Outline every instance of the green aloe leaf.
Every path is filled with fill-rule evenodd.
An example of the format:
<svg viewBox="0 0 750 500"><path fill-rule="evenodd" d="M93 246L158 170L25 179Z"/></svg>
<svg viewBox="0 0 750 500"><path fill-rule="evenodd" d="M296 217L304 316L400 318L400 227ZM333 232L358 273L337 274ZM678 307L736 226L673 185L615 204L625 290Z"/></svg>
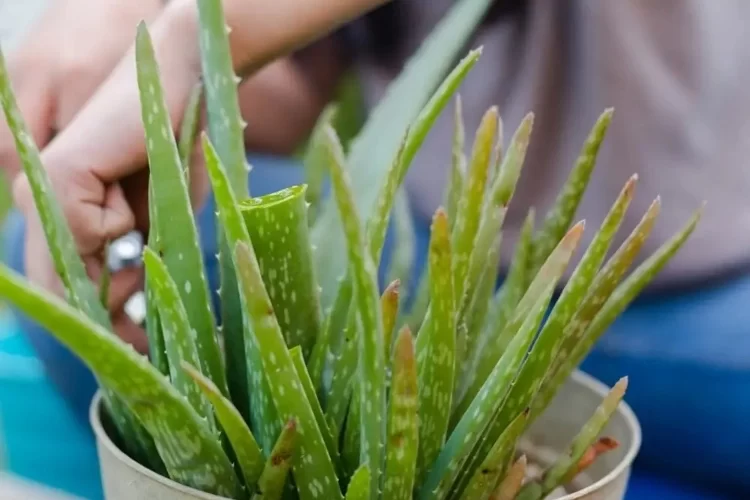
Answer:
<svg viewBox="0 0 750 500"><path fill-rule="evenodd" d="M108 312L101 302L95 285L90 281L76 247L72 233L59 203L56 198L48 175L40 160L39 152L28 130L13 93L4 57L0 50L0 101L20 159L23 170L29 183L37 212L40 219L55 270L65 289L67 301L110 332L112 328ZM163 468L150 437L144 432L142 427L119 399L106 386L103 387L104 403L129 453L141 463L149 464L157 470Z"/></svg>
<svg viewBox="0 0 750 500"><path fill-rule="evenodd" d="M396 279L388 285L381 296L380 300L383 319L384 345L384 355L385 359L390 359L390 355L393 342L392 340L398 316L400 301L401 281Z"/></svg>
<svg viewBox="0 0 750 500"><path fill-rule="evenodd" d="M344 329L344 342L341 352L333 361L332 377L330 391L327 397L326 419L334 436L338 438L344 425L353 389L357 382L353 380L357 370L359 331L357 327L357 310L355 306L349 309L346 327Z"/></svg>
<svg viewBox="0 0 750 500"><path fill-rule="evenodd" d="M498 482L503 477L516 449L516 444L526 424L529 413L528 409L516 417L512 423L507 427L493 445L490 451L483 460L480 466L474 473L461 496L461 500L488 500Z"/></svg>
<svg viewBox="0 0 750 500"><path fill-rule="evenodd" d="M567 230L573 219L595 166L598 153L612 119L614 110L610 107L602 113L594 125L583 146L575 165L571 171L564 187L560 192L552 208L548 213L537 236L534 240L534 248L533 271L539 268Z"/></svg>
<svg viewBox="0 0 750 500"><path fill-rule="evenodd" d="M367 465L361 465L354 474L348 486L345 499L348 500L367 500L370 496L370 490L371 476L369 468Z"/></svg>
<svg viewBox="0 0 750 500"><path fill-rule="evenodd" d="M452 432L437 459L428 472L426 480L420 487L417 497L421 500L444 499L449 492L454 482L463 470L464 463L470 459L472 452L477 446L502 407L514 379L523 362L549 304L557 280L557 276L549 276L546 285L546 290L536 296L534 305L525 316L525 321L477 395Z"/></svg>
<svg viewBox="0 0 750 500"><path fill-rule="evenodd" d="M252 247L241 241L236 245L235 260L242 298L262 364L254 368L267 375L272 400L280 418L286 422L294 420L298 426L300 459L293 462L293 474L301 499L329 498L333 500L342 498L332 460L328 453L321 429L317 425L316 417L299 378L274 313L270 298L266 292L259 266Z"/></svg>
<svg viewBox="0 0 750 500"><path fill-rule="evenodd" d="M202 82L198 82L194 86L189 96L186 107L184 116L180 126L178 148L182 165L186 172L189 178L190 159L193 152L199 129L201 114L201 107L203 92L203 87Z"/></svg>
<svg viewBox="0 0 750 500"><path fill-rule="evenodd" d="M530 355L516 381L500 417L494 424L490 439L496 438L524 408L529 407L543 382L548 367L564 340L563 329L571 321L582 302L607 254L613 240L625 216L633 196L636 179L635 175L626 183L581 260L573 272L542 329ZM486 443L480 455L492 445Z"/></svg>
<svg viewBox="0 0 750 500"><path fill-rule="evenodd" d="M233 468L216 435L185 399L156 368L124 342L113 336L83 312L77 310L56 297L26 284L22 277L4 267L0 267L0 295L47 330L84 362L101 381L119 396L152 436L169 476L177 482L211 493L232 497L239 494L239 483Z"/></svg>
<svg viewBox="0 0 750 500"><path fill-rule="evenodd" d="M553 366L554 371L548 374L544 388L532 410L532 416L537 415L551 400L552 394L581 362L590 351L593 345L613 322L633 300L654 278L682 247L693 232L702 215L703 206L696 211L682 228L634 270L608 297L592 321L570 351L561 350L558 354L559 364ZM607 273L600 274L594 288L611 286L612 279L617 272L614 266L608 270L606 265ZM622 255L630 253L624 245ZM597 294L597 301L604 296ZM612 259L618 256L619 251Z"/></svg>
<svg viewBox="0 0 750 500"><path fill-rule="evenodd" d="M240 81L234 71L229 40L229 31L225 18L221 0L198 0L199 26L199 43L207 112L208 134L222 162L225 166L235 196L240 200L249 196L249 192L247 175L249 171L246 158L244 138L245 124L241 115L237 88Z"/></svg>
<svg viewBox="0 0 750 500"><path fill-rule="evenodd" d="M357 382L360 386L362 431L361 450L361 462L369 467L371 476L371 497L375 498L379 489L383 456L382 444L385 436L385 420L386 404L382 314L380 308L376 268L365 242L365 237L351 190L349 178L344 166L344 158L342 149L334 130L330 126L327 130L327 140L332 183L334 195L337 201L347 240L348 256L354 288L354 297L361 330L358 340L358 378Z"/></svg>
<svg viewBox="0 0 750 500"><path fill-rule="evenodd" d="M383 491L383 498L394 500L408 500L412 498L415 479L418 450L419 403L418 396L417 369L412 335L407 326L403 326L399 332L394 345L392 367L393 372L391 385L387 443L386 448L386 466Z"/></svg>
<svg viewBox="0 0 750 500"><path fill-rule="evenodd" d="M292 467L292 463L301 459L294 456L300 453L299 438L300 433L294 420L290 420L284 427L266 463L259 480L253 500L280 500L284 491L284 487L289 475L289 471Z"/></svg>
<svg viewBox="0 0 750 500"><path fill-rule="evenodd" d="M286 341L289 348L300 345L307 360L310 356L321 327L321 317L318 287L314 272L307 217L306 185L290 187L264 196L241 201L240 208L260 266L264 281Z"/></svg>
<svg viewBox="0 0 750 500"><path fill-rule="evenodd" d="M241 470L248 489L253 489L258 481L264 468L264 461L262 452L253 435L242 416L232 402L223 396L213 382L199 372L195 366L182 362L181 367L208 399L213 407L216 417L229 440Z"/></svg>
<svg viewBox="0 0 750 500"><path fill-rule="evenodd" d="M544 474L542 480L543 495L547 495L556 488L572 480L578 469L579 464L585 453L596 440L607 424L622 400L626 391L628 382L627 377L619 380L607 395L590 418L572 441L567 452L561 455L558 459Z"/></svg>
<svg viewBox="0 0 750 500"><path fill-rule="evenodd" d="M523 454L511 467L506 475L491 495L489 500L514 500L521 488L526 475L527 459Z"/></svg>
<svg viewBox="0 0 750 500"><path fill-rule="evenodd" d="M166 348L166 355L169 363L171 383L187 400L199 415L205 419L209 428L216 429L211 405L189 375L182 368L182 363L186 362L194 366L199 366L198 352L194 340L194 332L189 323L187 313L181 301L177 286L170 276L164 263L152 249L145 247L143 256L149 288L153 293L152 298L156 302L159 313L159 318Z"/></svg>
<svg viewBox="0 0 750 500"><path fill-rule="evenodd" d="M433 463L445 441L450 415L454 385L456 342L455 318L456 312L453 281L452 248L447 217L443 209L438 209L433 218L428 260L431 302L430 306L432 327L425 333L424 350L418 353L420 421L419 432L419 454L417 479L421 480L426 468Z"/></svg>
<svg viewBox="0 0 750 500"><path fill-rule="evenodd" d="M245 351L236 356L247 360L247 371L244 375L249 389L250 408L244 411L249 411L251 426L266 454L270 453L283 423L278 417L270 392L268 377L262 370L261 354L249 321L243 319L243 334L242 345ZM220 221L228 244L235 245L240 242L251 246L250 238L224 167L206 134L202 138L205 162L211 183ZM237 312L243 317L244 304L238 306ZM235 406L246 403L245 399L234 400Z"/></svg>
<svg viewBox="0 0 750 500"><path fill-rule="evenodd" d="M458 209L459 202L463 189L467 167L467 159L465 153L465 128L463 114L463 109L461 96L457 94L456 98L454 112L454 134L453 138L451 170L444 197L444 202L449 221L452 229Z"/></svg>
<svg viewBox="0 0 750 500"><path fill-rule="evenodd" d="M320 430L326 445L329 455L333 461L337 471L341 471L341 460L339 454L338 445L332 434L326 422L325 417L305 365L303 354L300 345L290 349L290 354L298 377L302 385L302 387L314 413L317 425Z"/></svg>
<svg viewBox="0 0 750 500"><path fill-rule="evenodd" d="M169 365L166 353L166 348L158 312L158 307L153 292L148 284L148 271L146 271L146 277L144 289L146 300L146 326L145 326L149 349L149 356L152 363L165 375L169 374ZM155 204L153 185L152 179L149 183L148 194L148 206L150 225L147 246L157 252L157 254L161 252L160 241L158 234L158 223Z"/></svg>
<svg viewBox="0 0 750 500"><path fill-rule="evenodd" d="M580 222L569 231L549 257L537 274L517 306L511 320L505 327L509 332L503 334L513 339L521 326L526 320L527 316L537 302L540 295L550 283L557 283L567 267L578 245L584 229L584 223ZM494 367L480 364L472 384L465 393L461 402L454 410L454 419L462 418L483 385ZM514 418L523 407L510 417ZM504 420L507 426L508 421Z"/></svg>
<svg viewBox="0 0 750 500"><path fill-rule="evenodd" d="M197 230L184 174L165 101L151 39L145 24L141 23L138 28L136 43L136 59L143 123L146 132L148 157L155 196L155 210L157 217L161 256L170 274L177 282L181 299L188 314L190 324L195 330L201 371L213 381L226 396L228 392L223 361L217 338Z"/></svg>
<svg viewBox="0 0 750 500"><path fill-rule="evenodd" d="M342 447L342 455L345 468L345 473L350 476L355 473L360 464L361 452L361 394L356 383L351 383L351 396L347 407L348 411L344 427Z"/></svg>
<svg viewBox="0 0 750 500"><path fill-rule="evenodd" d="M352 143L349 157L357 207L362 217L368 218L374 207L376 193L371 187L379 184L398 149L402 138L422 107L442 80L484 16L492 0L460 0L440 21L389 87L385 96L370 114L360 133ZM333 302L336 281L344 272L345 268L341 258L344 254L345 240L333 203L329 202L316 227L316 243L320 249L318 267L321 285L324 291L322 302L325 308Z"/></svg>
<svg viewBox="0 0 750 500"><path fill-rule="evenodd" d="M321 113L313 130L310 137L310 141L306 149L303 161L305 181L308 187L306 194L306 200L310 205L310 210L309 219L311 223L314 221L319 211L323 198L323 192L327 171L325 148L324 147L324 136L323 131L326 126L333 126L338 114L338 104L332 103L327 106Z"/></svg>

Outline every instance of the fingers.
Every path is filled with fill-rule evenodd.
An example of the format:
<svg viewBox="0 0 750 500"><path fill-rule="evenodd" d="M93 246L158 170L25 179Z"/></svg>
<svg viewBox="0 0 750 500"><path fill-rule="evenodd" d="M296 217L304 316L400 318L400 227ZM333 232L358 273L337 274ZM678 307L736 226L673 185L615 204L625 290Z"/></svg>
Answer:
<svg viewBox="0 0 750 500"><path fill-rule="evenodd" d="M140 354L148 354L148 342L144 329L134 323L123 310L121 312L113 316L112 320L114 329L119 338L133 346Z"/></svg>

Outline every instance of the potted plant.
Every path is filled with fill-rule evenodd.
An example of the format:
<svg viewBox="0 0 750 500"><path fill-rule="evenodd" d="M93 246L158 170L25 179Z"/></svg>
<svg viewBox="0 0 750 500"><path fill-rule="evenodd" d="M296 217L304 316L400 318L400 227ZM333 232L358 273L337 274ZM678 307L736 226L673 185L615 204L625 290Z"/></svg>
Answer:
<svg viewBox="0 0 750 500"><path fill-rule="evenodd" d="M98 289L87 278L35 147L30 144L0 56L0 97L36 200L53 258L67 292L67 302L34 287L6 268L0 268L0 296L48 329L90 367L102 386L91 407L107 499L251 498L256 499L541 499L557 494L570 498L622 498L630 465L640 445L637 421L623 401L626 378L609 390L575 370L600 335L684 244L700 218L700 209L673 238L627 274L659 212L658 198L614 254L606 258L635 191L636 178L629 179L562 287L557 287L575 255L585 224L573 220L613 112L607 109L597 121L554 207L538 228L531 209L501 290L494 292L502 224L522 167L534 120L527 115L505 149L497 109L488 110L477 130L470 156L464 156L463 121L457 100L453 167L444 205L433 218L426 276L410 313L405 315L397 280L380 290L376 272L387 228L405 173L431 126L481 55L473 50L442 78L487 6L488 0L460 0L403 72L346 154L331 123L334 112L325 112L311 139L306 160L309 183L257 198L249 195L239 112L220 1L200 0L201 40L209 134L200 137L219 215L222 312L221 330L214 324L184 169L193 140L199 99L194 99L178 140L162 131L171 129L148 31L140 25L136 42L138 77L151 172L149 205L151 225L144 254L150 354L144 358L112 333L106 309L106 283ZM324 171L331 178L333 196L322 201L317 194Z"/></svg>

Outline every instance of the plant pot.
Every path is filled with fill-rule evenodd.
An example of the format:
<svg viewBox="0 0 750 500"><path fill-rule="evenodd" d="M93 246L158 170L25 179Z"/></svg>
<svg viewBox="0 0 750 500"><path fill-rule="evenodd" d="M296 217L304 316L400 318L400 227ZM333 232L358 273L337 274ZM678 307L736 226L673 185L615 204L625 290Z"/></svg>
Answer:
<svg viewBox="0 0 750 500"><path fill-rule="evenodd" d="M107 434L100 417L101 395L97 392L91 404L90 419L96 438L105 500L131 500L135 498L147 498L151 500L221 500L218 496L208 494L180 485L145 468L120 451ZM607 391L607 386L581 372L575 372L562 388L547 410L531 427L521 446L532 462L543 465L554 459L566 446L595 409ZM590 500L623 500L632 463L640 447L642 433L633 411L623 402L612 418L605 433L621 442L619 448L600 457L576 482L574 492L561 498L565 500L581 499Z"/></svg>

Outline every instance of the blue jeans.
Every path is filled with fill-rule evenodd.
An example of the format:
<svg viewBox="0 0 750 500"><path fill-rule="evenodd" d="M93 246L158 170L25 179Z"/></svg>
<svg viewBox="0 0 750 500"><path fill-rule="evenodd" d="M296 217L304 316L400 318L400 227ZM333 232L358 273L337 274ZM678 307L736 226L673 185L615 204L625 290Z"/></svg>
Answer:
<svg viewBox="0 0 750 500"><path fill-rule="evenodd" d="M750 326L750 276L741 276L721 284L690 292L642 296L615 323L583 365L583 369L610 385L625 374L630 377L627 400L637 413L643 428L644 442L637 466L641 469L675 477L682 481L704 483L729 489L735 497L750 497L749 455L750 437ZM85 431L78 431L79 446L93 451L92 436L88 431L87 408L96 387L93 377L83 365L44 331L24 318L18 318L21 327L70 410ZM251 186L254 195L264 194L302 181L301 173L286 161L263 157L250 160L254 165ZM214 211L212 200L197 217L211 290L217 290L218 271L213 256L216 252ZM23 221L14 215L6 229L7 258L16 270L23 271ZM416 277L424 261L429 237L428 219L416 223L417 256ZM95 457L89 450L78 466L81 482L98 481ZM390 254L391 239L386 242L381 278ZM82 489L59 480L68 491L84 495ZM28 456L39 456L40 448L29 445ZM57 419L47 414L47 429L54 428ZM58 464L39 464L39 469L47 469ZM23 472L34 479L35 469ZM45 477L46 482L56 484L56 480ZM86 499L96 497L85 493Z"/></svg>

